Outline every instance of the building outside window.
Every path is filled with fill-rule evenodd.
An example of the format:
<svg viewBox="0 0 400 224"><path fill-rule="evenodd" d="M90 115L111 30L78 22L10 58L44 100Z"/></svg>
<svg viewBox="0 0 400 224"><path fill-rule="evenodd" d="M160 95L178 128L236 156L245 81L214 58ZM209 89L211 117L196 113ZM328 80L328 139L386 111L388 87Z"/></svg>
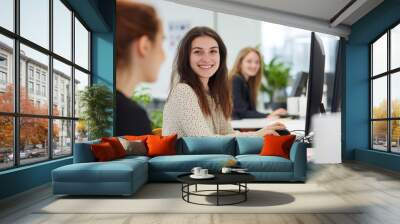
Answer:
<svg viewBox="0 0 400 224"><path fill-rule="evenodd" d="M39 95L41 94L40 89L40 84L36 84L36 95L40 96Z"/></svg>
<svg viewBox="0 0 400 224"><path fill-rule="evenodd" d="M37 69L36 72L36 80L39 81L40 81L40 70Z"/></svg>
<svg viewBox="0 0 400 224"><path fill-rule="evenodd" d="M6 55L0 54L0 67L2 67L6 68L7 66L7 59Z"/></svg>
<svg viewBox="0 0 400 224"><path fill-rule="evenodd" d="M34 94L34 85L32 81L29 81L28 84L28 93L30 94Z"/></svg>
<svg viewBox="0 0 400 224"><path fill-rule="evenodd" d="M0 71L0 84L1 84L5 85L7 82L7 75L4 71Z"/></svg>
<svg viewBox="0 0 400 224"><path fill-rule="evenodd" d="M45 98L46 94L46 86L42 85L42 96L44 96Z"/></svg>
<svg viewBox="0 0 400 224"><path fill-rule="evenodd" d="M7 56L3 54L0 54L0 91L5 91L7 84Z"/></svg>
<svg viewBox="0 0 400 224"><path fill-rule="evenodd" d="M29 66L28 75L29 75L29 79L33 80L34 78L34 74L33 67L31 66Z"/></svg>
<svg viewBox="0 0 400 224"><path fill-rule="evenodd" d="M41 76L42 78L42 82L44 82L45 84L46 80L46 74L44 73L43 72Z"/></svg>

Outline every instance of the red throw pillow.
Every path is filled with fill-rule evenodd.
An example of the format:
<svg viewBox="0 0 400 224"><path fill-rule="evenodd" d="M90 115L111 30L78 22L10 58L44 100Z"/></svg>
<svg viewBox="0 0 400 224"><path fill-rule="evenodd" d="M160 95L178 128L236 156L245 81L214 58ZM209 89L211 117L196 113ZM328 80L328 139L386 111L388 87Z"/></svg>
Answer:
<svg viewBox="0 0 400 224"><path fill-rule="evenodd" d="M113 148L111 144L107 142L103 142L98 144L93 144L91 145L91 149L97 161L107 161L112 160L117 158L117 157Z"/></svg>
<svg viewBox="0 0 400 224"><path fill-rule="evenodd" d="M295 135L289 135L277 136L271 135L268 135L264 136L264 142L263 147L260 153L260 155L265 156L279 156L288 159L290 158L290 149L296 137Z"/></svg>
<svg viewBox="0 0 400 224"><path fill-rule="evenodd" d="M139 140L143 142L146 142L146 140L148 137L148 135L135 136L131 135L125 135L127 136L123 136L126 140L133 141Z"/></svg>
<svg viewBox="0 0 400 224"><path fill-rule="evenodd" d="M125 157L126 155L126 150L125 150L120 142L117 137L103 137L101 140L101 142L106 142L110 143L110 144L114 150L116 155L118 158Z"/></svg>
<svg viewBox="0 0 400 224"><path fill-rule="evenodd" d="M148 156L155 157L153 156L170 155L175 155L176 153L176 144L177 136L175 133L174 135L166 136L162 136L150 135L148 136L146 141L148 148Z"/></svg>

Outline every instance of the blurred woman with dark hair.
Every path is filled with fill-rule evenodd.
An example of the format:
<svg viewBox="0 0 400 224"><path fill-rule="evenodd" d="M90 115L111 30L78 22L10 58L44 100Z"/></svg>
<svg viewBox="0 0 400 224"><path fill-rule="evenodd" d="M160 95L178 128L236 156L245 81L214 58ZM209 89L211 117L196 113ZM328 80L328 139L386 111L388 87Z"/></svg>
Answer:
<svg viewBox="0 0 400 224"><path fill-rule="evenodd" d="M282 124L277 123L254 132L234 132L230 123L230 118L232 111L232 106L226 61L227 51L225 45L219 35L213 30L207 27L195 27L184 36L179 45L177 54L175 58L173 71L179 77L171 77L178 82L172 87L164 108L163 117L163 135L178 134L178 137L193 136L232 135L248 135L263 136L269 134L278 135L275 130L285 128Z"/></svg>
<svg viewBox="0 0 400 224"><path fill-rule="evenodd" d="M153 82L157 79L160 67L165 59L165 55L162 47L163 37L163 30L161 22L154 8L147 5L130 1L117 0L116 5L116 44L117 52L116 75L117 100L116 119L116 133L118 136L125 135L136 135L151 134L151 123L145 110L136 103L130 99L136 86L142 82Z"/></svg>

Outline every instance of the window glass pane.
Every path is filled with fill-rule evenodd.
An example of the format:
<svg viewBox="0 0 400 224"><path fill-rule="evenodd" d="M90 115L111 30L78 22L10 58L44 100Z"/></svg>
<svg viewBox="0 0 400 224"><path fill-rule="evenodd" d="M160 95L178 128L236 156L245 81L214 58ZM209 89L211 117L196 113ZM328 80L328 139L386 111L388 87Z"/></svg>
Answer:
<svg viewBox="0 0 400 224"><path fill-rule="evenodd" d="M387 33L380 38L372 45L373 49L372 58L373 62L372 67L373 65L373 75L376 75L387 71Z"/></svg>
<svg viewBox="0 0 400 224"><path fill-rule="evenodd" d="M391 143L391 151L393 152L400 153L400 120L394 120L392 121L391 122Z"/></svg>
<svg viewBox="0 0 400 224"><path fill-rule="evenodd" d="M58 157L72 154L72 121L70 120L53 120L53 135L52 133L53 141L53 157Z"/></svg>
<svg viewBox="0 0 400 224"><path fill-rule="evenodd" d="M53 61L53 115L67 117L72 117L72 83L71 66L65 64L55 59Z"/></svg>
<svg viewBox="0 0 400 224"><path fill-rule="evenodd" d="M88 131L87 127L86 122L82 120L79 120L75 122L75 143L79 142L83 142L88 140Z"/></svg>
<svg viewBox="0 0 400 224"><path fill-rule="evenodd" d="M387 151L387 121L373 121L372 124L372 135L373 149L385 151Z"/></svg>
<svg viewBox="0 0 400 224"><path fill-rule="evenodd" d="M59 0L53 0L53 9L54 7L53 14L54 19L53 22L53 51L58 54L70 60L71 60L71 51L72 45L71 41L72 35L72 23L71 25L72 12Z"/></svg>
<svg viewBox="0 0 400 224"><path fill-rule="evenodd" d="M373 113L372 117L375 118L387 118L387 76L376 79L374 79L372 85L372 97L373 97L372 101L373 109L372 107Z"/></svg>
<svg viewBox="0 0 400 224"><path fill-rule="evenodd" d="M400 85L400 72L396 73L391 75L391 116L394 117L400 118L400 93L399 89Z"/></svg>
<svg viewBox="0 0 400 224"><path fill-rule="evenodd" d="M14 14L13 3L14 0L1 0L0 3L0 26L7 29L11 31L14 31L13 24L14 24L13 21Z"/></svg>
<svg viewBox="0 0 400 224"><path fill-rule="evenodd" d="M28 0L20 0L20 31L22 36L35 43L43 47L48 48L49 42L49 0L34 0L36 1Z"/></svg>
<svg viewBox="0 0 400 224"><path fill-rule="evenodd" d="M33 49L21 44L20 63L20 109L22 113L29 114L33 114L48 115L48 110L49 101L48 92L48 56Z"/></svg>
<svg viewBox="0 0 400 224"><path fill-rule="evenodd" d="M400 66L400 24L391 30L391 69L399 68Z"/></svg>
<svg viewBox="0 0 400 224"><path fill-rule="evenodd" d="M76 17L75 20L75 63L83 67L84 68L89 69L89 54L88 50L89 46L89 33L86 29Z"/></svg>
<svg viewBox="0 0 400 224"><path fill-rule="evenodd" d="M14 112L14 88L13 57L13 40L2 35L0 35L0 111L5 112Z"/></svg>
<svg viewBox="0 0 400 224"><path fill-rule="evenodd" d="M20 164L25 164L37 162L43 160L49 159L48 148L48 119L39 118L21 117L20 120Z"/></svg>
<svg viewBox="0 0 400 224"><path fill-rule="evenodd" d="M12 167L14 163L13 148L13 118L9 116L0 116L0 166L0 170L3 169L7 168Z"/></svg>
<svg viewBox="0 0 400 224"><path fill-rule="evenodd" d="M80 71L81 70L75 69L75 117L80 117L81 112L80 103L80 94L89 84L89 75Z"/></svg>

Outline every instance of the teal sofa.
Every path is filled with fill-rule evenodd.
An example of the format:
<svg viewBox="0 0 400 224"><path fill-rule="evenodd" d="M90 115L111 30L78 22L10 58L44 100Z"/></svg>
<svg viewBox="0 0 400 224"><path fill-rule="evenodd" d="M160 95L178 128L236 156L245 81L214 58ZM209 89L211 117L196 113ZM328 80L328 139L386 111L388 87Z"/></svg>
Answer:
<svg viewBox="0 0 400 224"><path fill-rule="evenodd" d="M304 143L296 142L291 146L290 159L273 156L258 156L263 145L263 138L255 137L185 137L177 140L177 155L152 157L140 156L128 156L121 159L105 162L96 162L89 145L99 142L95 141L75 144L74 163L52 170L52 185L54 194L81 195L132 195L142 186L148 182L176 181L176 177L181 174L190 172L193 167L199 166L208 169L212 172L219 172L228 160L236 160L242 168L247 168L249 172L255 176L257 182L304 182L306 178L306 147Z"/></svg>

